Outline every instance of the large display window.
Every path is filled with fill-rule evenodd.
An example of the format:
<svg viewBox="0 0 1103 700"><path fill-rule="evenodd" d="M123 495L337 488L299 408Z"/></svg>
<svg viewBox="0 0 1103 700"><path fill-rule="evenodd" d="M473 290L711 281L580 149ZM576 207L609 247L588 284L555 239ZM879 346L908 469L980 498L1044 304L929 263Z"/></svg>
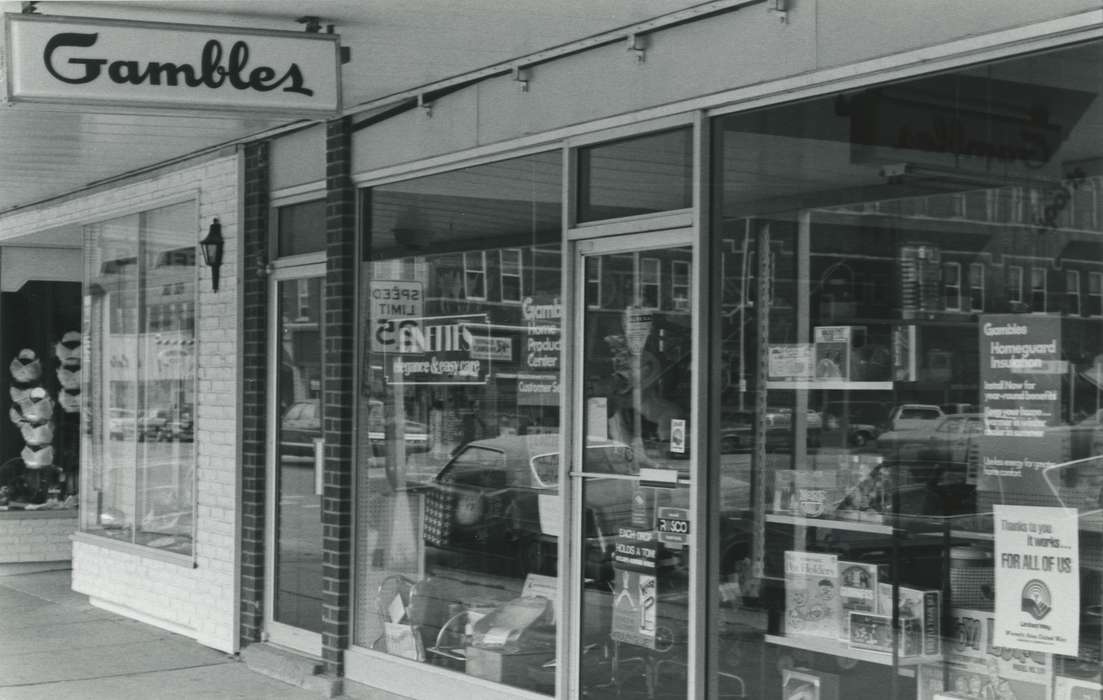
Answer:
<svg viewBox="0 0 1103 700"><path fill-rule="evenodd" d="M548 694L555 691L560 490L561 272L561 155L552 152L376 187L364 193L364 259L360 279L360 358L357 412L357 573L356 644L387 654L453 670L470 677Z"/></svg>
<svg viewBox="0 0 1103 700"><path fill-rule="evenodd" d="M1100 280L1103 275L1103 45L1094 43L784 106L716 118L713 264L720 293L716 454L723 502L750 504L714 512L713 527L739 536L724 539L716 566L718 667L713 681L723 697L1051 700L1100 697L1103 593L1103 411L1103 320L1100 316Z"/></svg>
<svg viewBox="0 0 1103 700"><path fill-rule="evenodd" d="M89 408L82 417L82 452L86 467L80 496L81 530L111 539L184 555L192 554L194 533L195 481L194 423L196 402L196 205L185 202L88 225L84 228L85 266L82 392Z"/></svg>

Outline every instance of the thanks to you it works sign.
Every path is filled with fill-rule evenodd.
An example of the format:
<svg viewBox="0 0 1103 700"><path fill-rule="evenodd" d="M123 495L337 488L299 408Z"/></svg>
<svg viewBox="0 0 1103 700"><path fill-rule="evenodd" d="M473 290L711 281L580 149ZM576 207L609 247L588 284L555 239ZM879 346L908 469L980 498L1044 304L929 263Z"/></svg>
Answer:
<svg viewBox="0 0 1103 700"><path fill-rule="evenodd" d="M340 110L339 44L337 35L247 30L231 28L64 17L7 14L5 18L7 89L5 97L8 102L36 102L65 105L236 112L317 115L333 114Z"/></svg>

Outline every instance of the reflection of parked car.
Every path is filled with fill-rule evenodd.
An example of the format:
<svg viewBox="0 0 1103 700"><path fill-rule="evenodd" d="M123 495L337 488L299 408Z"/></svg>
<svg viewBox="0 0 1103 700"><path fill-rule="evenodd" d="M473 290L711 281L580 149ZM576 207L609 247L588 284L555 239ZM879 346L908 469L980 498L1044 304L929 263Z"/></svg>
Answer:
<svg viewBox="0 0 1103 700"><path fill-rule="evenodd" d="M115 440L123 440L132 439L136 434L136 415L134 411L126 408L110 408L108 416L108 434L110 439Z"/></svg>
<svg viewBox="0 0 1103 700"><path fill-rule="evenodd" d="M894 408L889 418L889 424L892 431L902 431L922 429L930 429L944 414L939 406L931 404L902 404Z"/></svg>
<svg viewBox="0 0 1103 700"><path fill-rule="evenodd" d="M188 409L173 412L165 427L165 438L181 442L191 442L194 438L194 423L191 411Z"/></svg>
<svg viewBox="0 0 1103 700"><path fill-rule="evenodd" d="M138 418L137 425L137 436L139 441L155 441L164 439L166 429L170 416L170 411L166 408L153 408L147 410Z"/></svg>
<svg viewBox="0 0 1103 700"><path fill-rule="evenodd" d="M929 483L964 483L968 472L975 471L979 455L979 440L984 433L983 413L962 413L947 416L934 424L934 428L886 432L877 438L877 448L886 460L906 466L913 481Z"/></svg>
<svg viewBox="0 0 1103 700"><path fill-rule="evenodd" d="M891 407L889 403L874 401L848 401L824 406L824 432L828 435L837 431L846 430L846 444L860 447L872 442L886 429ZM834 444L839 444L842 440L837 438Z"/></svg>
<svg viewBox="0 0 1103 700"><path fill-rule="evenodd" d="M532 573L557 574L557 532L559 527L558 478L560 465L559 438L557 434L529 434L478 440L465 444L425 487L424 532L430 568L444 567L514 576ZM589 439L585 449L582 470L595 478L587 478L584 489L585 578L602 582L612 581L612 556L618 529L632 526L632 501L638 483L630 477L639 473L641 467L631 446L613 440ZM750 485L730 473L721 477L722 501L729 508L748 507ZM687 489L654 489L662 504L688 508ZM723 543L733 539L722 533ZM731 519L725 518L725 534Z"/></svg>
<svg viewBox="0 0 1103 700"><path fill-rule="evenodd" d="M285 412L281 420L280 433L280 451L283 456L313 457L314 451L314 439L322 436L321 418L318 399L295 402Z"/></svg>
<svg viewBox="0 0 1103 700"><path fill-rule="evenodd" d="M721 452L728 453L749 449L753 446L755 422L755 412L741 410L723 412L721 419ZM768 409L765 415L766 431L766 448L772 451L784 451L790 449L793 442L792 408L783 407ZM808 445L819 445L823 424L823 418L820 412L808 410L806 424Z"/></svg>
<svg viewBox="0 0 1103 700"><path fill-rule="evenodd" d="M473 441L460 448L428 486L425 507L424 535L433 563L509 575L535 571L555 574L554 570L544 571L542 551L554 548L554 542L543 548L541 542L547 523L541 524L539 494L557 494L559 463L558 436L553 434L502 437Z"/></svg>
<svg viewBox="0 0 1103 700"><path fill-rule="evenodd" d="M942 420L931 434L926 443L920 447L918 456L920 460L939 462L950 465L964 465L977 448L977 439L984 433L983 414L975 413L960 413L948 416Z"/></svg>

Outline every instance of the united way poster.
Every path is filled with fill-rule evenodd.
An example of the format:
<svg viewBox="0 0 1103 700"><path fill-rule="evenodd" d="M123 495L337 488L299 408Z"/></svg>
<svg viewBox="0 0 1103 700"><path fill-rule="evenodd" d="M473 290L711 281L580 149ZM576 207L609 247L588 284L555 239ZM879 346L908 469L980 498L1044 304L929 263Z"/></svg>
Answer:
<svg viewBox="0 0 1103 700"><path fill-rule="evenodd" d="M1074 509L1047 507L994 505L993 509L995 534L996 597L993 642L996 646L1029 651L1078 656L1080 619L1078 512Z"/></svg>

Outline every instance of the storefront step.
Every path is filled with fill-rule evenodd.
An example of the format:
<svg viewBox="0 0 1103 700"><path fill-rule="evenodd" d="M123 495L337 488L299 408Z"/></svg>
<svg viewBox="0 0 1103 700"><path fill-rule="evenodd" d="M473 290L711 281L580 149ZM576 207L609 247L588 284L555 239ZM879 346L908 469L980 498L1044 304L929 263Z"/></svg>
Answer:
<svg viewBox="0 0 1103 700"><path fill-rule="evenodd" d="M320 659L295 652L288 649L267 643L256 643L243 648L240 655L242 659L250 669L289 684L309 690L318 692L321 697L332 698L341 694L341 679L324 676L324 663Z"/></svg>

